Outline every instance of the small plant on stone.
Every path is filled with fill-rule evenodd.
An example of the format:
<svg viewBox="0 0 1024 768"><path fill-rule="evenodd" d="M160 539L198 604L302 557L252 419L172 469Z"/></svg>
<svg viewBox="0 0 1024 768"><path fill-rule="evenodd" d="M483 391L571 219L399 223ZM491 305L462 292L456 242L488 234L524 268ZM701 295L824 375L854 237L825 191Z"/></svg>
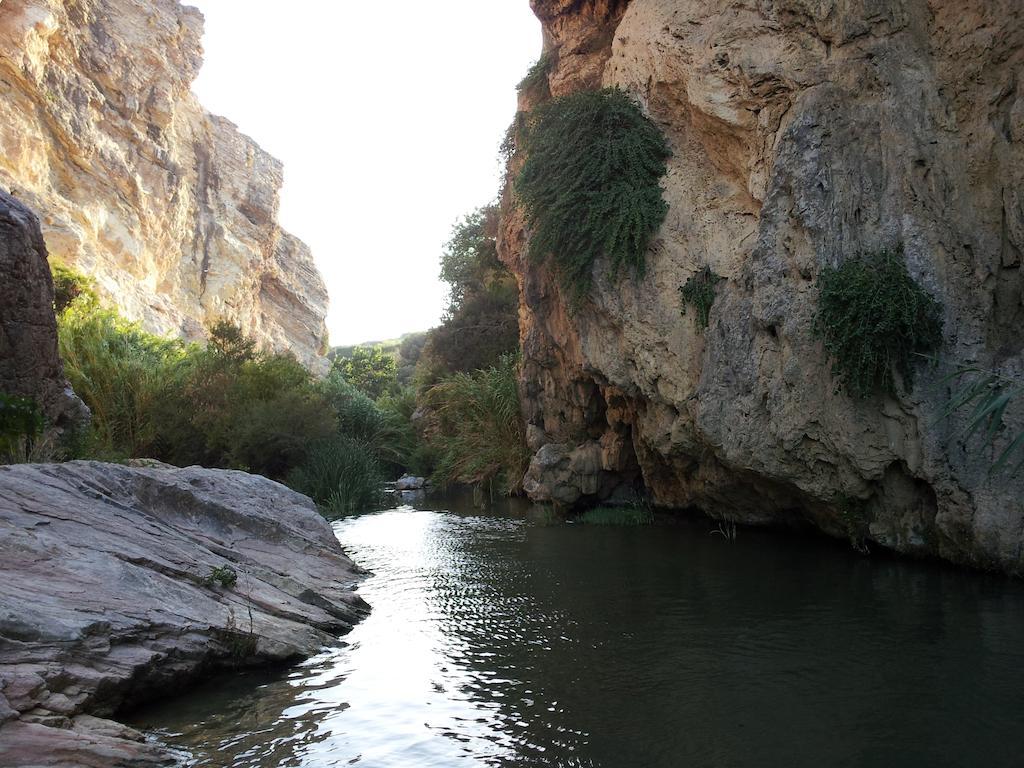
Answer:
<svg viewBox="0 0 1024 768"><path fill-rule="evenodd" d="M726 520L719 523L717 528L712 530L709 534L714 535L720 535L727 541L734 544L737 539L738 533L736 523L732 521Z"/></svg>
<svg viewBox="0 0 1024 768"><path fill-rule="evenodd" d="M901 247L849 258L837 268L825 267L820 276L820 302L814 328L833 360L833 373L851 396L862 399L879 392L895 394L897 390L896 375L900 377L907 391L913 387L915 368L921 356L938 349L942 342L942 308L938 301L925 291L908 273Z"/></svg>
<svg viewBox="0 0 1024 768"><path fill-rule="evenodd" d="M578 305L590 290L595 262L604 259L613 278L628 270L639 276L644 272L646 253L668 210L660 184L671 151L661 131L622 90L613 89L577 92L551 101L534 110L521 137L527 156L514 185L529 228L529 256L533 261L552 263L571 304Z"/></svg>
<svg viewBox="0 0 1024 768"><path fill-rule="evenodd" d="M227 620L223 628L215 631L215 636L224 646L231 658L240 661L254 656L258 646L258 638L254 631L251 607L249 611L249 631L242 630L238 625L233 607L229 607Z"/></svg>
<svg viewBox="0 0 1024 768"><path fill-rule="evenodd" d="M31 449L31 445L42 432L44 424L42 412L37 402L31 398L8 395L0 393L0 464L9 461Z"/></svg>
<svg viewBox="0 0 1024 768"><path fill-rule="evenodd" d="M724 279L712 271L709 266L705 266L695 274L690 277L683 286L679 288L682 300L682 314L686 315L688 306L692 306L696 311L699 328L706 329L709 324L709 316L716 297L716 285Z"/></svg>
<svg viewBox="0 0 1024 768"><path fill-rule="evenodd" d="M837 499L837 507L851 545L854 550L862 554L869 554L869 549L867 545L867 539L869 534L870 516L866 500L844 495Z"/></svg>
<svg viewBox="0 0 1024 768"><path fill-rule="evenodd" d="M205 585L211 587L218 585L225 589L232 589L236 585L238 578L237 572L230 566L225 565L212 568L210 573L204 580Z"/></svg>

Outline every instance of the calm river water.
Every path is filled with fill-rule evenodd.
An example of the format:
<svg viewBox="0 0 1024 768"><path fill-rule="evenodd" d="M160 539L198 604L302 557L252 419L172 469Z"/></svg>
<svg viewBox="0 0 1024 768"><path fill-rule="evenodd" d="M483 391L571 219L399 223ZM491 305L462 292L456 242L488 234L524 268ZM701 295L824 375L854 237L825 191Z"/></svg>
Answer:
<svg viewBox="0 0 1024 768"><path fill-rule="evenodd" d="M511 507L479 514L448 501L437 510L405 508L343 519L334 528L350 556L374 573L359 588L374 610L347 638L347 647L330 650L291 671L229 678L142 714L138 723L189 754L192 766L344 766L412 768L475 766L601 766L606 768L860 766L1024 766L1024 584L940 566L856 555L820 539L742 529L735 543L709 534L712 524L702 519L631 528L552 524Z"/></svg>

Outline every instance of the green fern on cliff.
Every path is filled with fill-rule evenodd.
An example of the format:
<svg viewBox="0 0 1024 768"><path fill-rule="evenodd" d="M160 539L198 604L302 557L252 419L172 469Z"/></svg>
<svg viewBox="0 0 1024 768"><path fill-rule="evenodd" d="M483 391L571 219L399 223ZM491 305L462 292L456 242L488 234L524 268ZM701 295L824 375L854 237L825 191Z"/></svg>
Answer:
<svg viewBox="0 0 1024 768"><path fill-rule="evenodd" d="M646 250L668 212L660 185L670 151L663 134L622 91L615 89L574 93L538 107L523 137L527 156L514 187L530 228L529 257L538 261L551 259L572 302L577 304L591 288L594 261L606 258L613 277L625 270L643 274Z"/></svg>

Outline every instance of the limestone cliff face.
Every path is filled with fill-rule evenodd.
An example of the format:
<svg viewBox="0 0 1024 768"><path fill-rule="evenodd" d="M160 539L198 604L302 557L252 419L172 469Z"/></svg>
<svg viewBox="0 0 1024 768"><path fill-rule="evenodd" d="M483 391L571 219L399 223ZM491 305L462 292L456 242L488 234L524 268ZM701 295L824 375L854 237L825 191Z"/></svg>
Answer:
<svg viewBox="0 0 1024 768"><path fill-rule="evenodd" d="M73 393L64 375L58 351L58 334L53 310L54 292L45 247L37 218L21 203L0 191L0 293L0 394L33 398L38 403L49 427L58 431L73 427L88 418L88 409Z"/></svg>
<svg viewBox="0 0 1024 768"><path fill-rule="evenodd" d="M50 254L96 277L102 292L127 315L154 331L200 338L206 325L222 317L234 320L266 347L291 351L310 366L321 366L328 296L306 245L280 229L276 219L283 167L227 120L207 114L189 90L201 64L202 14L173 0L0 0L0 187L7 187L40 215Z"/></svg>
<svg viewBox="0 0 1024 768"><path fill-rule="evenodd" d="M962 442L963 419L942 417L948 394L940 373L923 372L911 394L858 402L837 391L827 355L812 333L818 274L853 254L903 242L911 274L944 304L946 360L976 363L1019 377L1022 373L1024 203L1024 8L1015 0L532 0L556 63L547 83L554 96L585 87L618 86L630 92L669 136L674 153L664 185L670 212L649 255L646 277L612 283L598 273L591 303L571 315L549 273L524 261L527 233L507 194L500 255L520 275L524 401L534 459L526 484L533 497L569 503L613 496L625 486L643 486L662 506L698 506L713 516L754 523L808 523L839 537L850 532L839 499L864 500L870 540L892 549L1024 572L1024 478L987 477L993 451ZM724 277L706 332L680 313L679 286L705 264ZM523 95L523 110L546 94ZM1010 426L1023 426L1019 408Z"/></svg>

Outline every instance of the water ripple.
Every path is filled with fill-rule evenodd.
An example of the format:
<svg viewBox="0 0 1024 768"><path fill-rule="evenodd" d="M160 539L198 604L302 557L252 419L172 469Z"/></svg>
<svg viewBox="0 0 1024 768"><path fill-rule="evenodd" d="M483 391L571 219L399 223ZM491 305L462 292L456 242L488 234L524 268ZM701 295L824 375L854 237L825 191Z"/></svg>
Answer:
<svg viewBox="0 0 1024 768"><path fill-rule="evenodd" d="M141 723L191 754L189 766L356 766L372 767L543 766L577 768L638 766L965 765L1014 766L1024 747L1024 591L1019 584L918 564L870 560L777 536L747 532L731 545L693 526L616 529L537 525L520 515L401 509L341 520L334 528L350 556L373 573L359 588L374 610L347 638L348 646L328 650L288 673L219 681L202 692L141 715Z"/></svg>

